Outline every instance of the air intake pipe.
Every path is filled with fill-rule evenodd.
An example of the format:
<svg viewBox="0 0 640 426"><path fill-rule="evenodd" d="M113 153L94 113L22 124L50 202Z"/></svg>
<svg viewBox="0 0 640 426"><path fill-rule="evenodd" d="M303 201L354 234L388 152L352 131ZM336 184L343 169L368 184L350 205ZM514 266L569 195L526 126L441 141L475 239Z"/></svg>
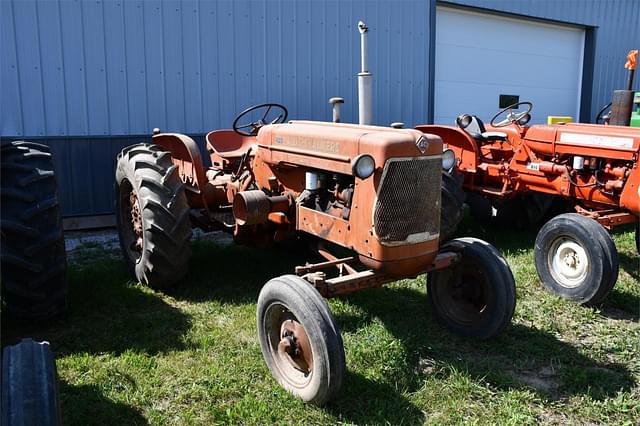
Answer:
<svg viewBox="0 0 640 426"><path fill-rule="evenodd" d="M372 94L373 90L373 78L368 69L368 28L362 20L358 24L358 29L361 36L361 71L358 75L358 90L359 112L359 124L364 125L368 125L373 124Z"/></svg>

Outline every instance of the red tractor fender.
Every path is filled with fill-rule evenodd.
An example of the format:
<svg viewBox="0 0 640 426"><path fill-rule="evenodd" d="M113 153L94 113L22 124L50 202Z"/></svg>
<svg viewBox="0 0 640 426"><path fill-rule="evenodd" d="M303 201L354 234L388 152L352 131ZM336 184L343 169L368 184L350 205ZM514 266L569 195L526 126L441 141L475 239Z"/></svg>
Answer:
<svg viewBox="0 0 640 426"><path fill-rule="evenodd" d="M468 134L459 128L450 126L428 125L419 125L414 128L424 133L437 135L442 139L443 143L453 150L459 161L458 167L461 171L466 172L475 173L479 160L479 148L475 140Z"/></svg>
<svg viewBox="0 0 640 426"><path fill-rule="evenodd" d="M194 140L188 136L176 133L160 133L152 136L152 142L167 151L171 153L172 159L177 168L180 178L184 183L187 196L190 205L194 207L202 207L207 208L207 204L204 195L203 188L207 181L201 154L198 146Z"/></svg>

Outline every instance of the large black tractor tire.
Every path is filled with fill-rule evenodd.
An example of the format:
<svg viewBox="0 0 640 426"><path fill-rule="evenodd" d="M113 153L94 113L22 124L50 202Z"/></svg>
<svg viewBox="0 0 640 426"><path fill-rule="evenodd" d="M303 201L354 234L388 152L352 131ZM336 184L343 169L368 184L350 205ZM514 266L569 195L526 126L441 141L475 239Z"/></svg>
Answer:
<svg viewBox="0 0 640 426"><path fill-rule="evenodd" d="M321 405L336 396L340 389L346 369L343 343L340 332L325 301L315 288L302 278L292 275L285 275L270 280L262 289L259 295L257 309L257 325L262 354L272 375L285 389L306 402Z"/></svg>
<svg viewBox="0 0 640 426"><path fill-rule="evenodd" d="M506 261L497 249L485 241L474 238L456 238L449 243L463 245L462 258L459 263L449 268L429 273L427 277L427 293L434 317L440 324L459 335L481 339L488 339L500 334L510 322L514 313L516 302L515 282L511 271Z"/></svg>
<svg viewBox="0 0 640 426"><path fill-rule="evenodd" d="M636 250L637 254L640 254L640 218L636 223L635 234L635 238Z"/></svg>
<svg viewBox="0 0 640 426"><path fill-rule="evenodd" d="M156 289L163 289L172 286L186 275L191 252L190 241L192 234L188 205L183 184L172 161L171 154L152 144L139 144L125 148L118 156L116 171L116 207L118 228L121 245L125 259L139 281Z"/></svg>
<svg viewBox="0 0 640 426"><path fill-rule="evenodd" d="M462 188L462 176L458 176L444 171L442 175L441 198L440 242L444 242L451 238L455 233L459 224L463 218L464 213L463 208L465 200L465 194Z"/></svg>
<svg viewBox="0 0 640 426"><path fill-rule="evenodd" d="M568 213L556 217L545 224L537 235L534 252L536 269L540 280L547 290L566 299L588 305L594 305L600 303L615 285L618 276L619 262L617 250L609 233L596 220L574 213Z"/></svg>
<svg viewBox="0 0 640 426"><path fill-rule="evenodd" d="M2 359L1 402L1 409L0 425L5 426L30 426L34 425L49 426L56 426L61 424L56 368L53 355L48 342L35 342L31 339L23 339L20 343L4 348Z"/></svg>
<svg viewBox="0 0 640 426"><path fill-rule="evenodd" d="M51 153L47 146L39 144L19 141L5 144L0 149L1 186L0 190L1 202L1 251L2 299L6 312L15 318L31 320L40 320L67 312L68 287L66 273L67 266L61 215Z"/></svg>

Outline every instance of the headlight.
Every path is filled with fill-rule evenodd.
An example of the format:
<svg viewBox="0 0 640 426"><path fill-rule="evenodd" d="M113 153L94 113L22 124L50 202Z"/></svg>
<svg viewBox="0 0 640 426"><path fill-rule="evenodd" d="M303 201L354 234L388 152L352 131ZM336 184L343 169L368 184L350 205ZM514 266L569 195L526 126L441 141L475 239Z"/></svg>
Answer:
<svg viewBox="0 0 640 426"><path fill-rule="evenodd" d="M361 179L365 179L371 176L375 169L375 162L372 156L367 154L362 154L354 159L352 162L352 171L354 175Z"/></svg>
<svg viewBox="0 0 640 426"><path fill-rule="evenodd" d="M451 149L447 149L443 151L442 158L442 166L443 170L447 171L451 170L454 166L456 161L455 153Z"/></svg>

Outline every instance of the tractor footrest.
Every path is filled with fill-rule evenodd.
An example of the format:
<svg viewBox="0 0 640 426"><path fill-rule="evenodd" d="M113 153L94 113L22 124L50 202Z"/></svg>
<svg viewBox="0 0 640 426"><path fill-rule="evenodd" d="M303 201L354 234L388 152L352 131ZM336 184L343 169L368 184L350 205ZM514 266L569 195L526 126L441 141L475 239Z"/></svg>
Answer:
<svg viewBox="0 0 640 426"><path fill-rule="evenodd" d="M509 195L513 193L513 190L508 190L502 191L501 189L495 188L497 189L482 188L480 192L487 195L498 196L505 196Z"/></svg>
<svg viewBox="0 0 640 426"><path fill-rule="evenodd" d="M236 222L235 221L235 217L231 211L220 211L216 212L211 212L210 214L211 218L223 225L224 227L231 228L235 227Z"/></svg>

